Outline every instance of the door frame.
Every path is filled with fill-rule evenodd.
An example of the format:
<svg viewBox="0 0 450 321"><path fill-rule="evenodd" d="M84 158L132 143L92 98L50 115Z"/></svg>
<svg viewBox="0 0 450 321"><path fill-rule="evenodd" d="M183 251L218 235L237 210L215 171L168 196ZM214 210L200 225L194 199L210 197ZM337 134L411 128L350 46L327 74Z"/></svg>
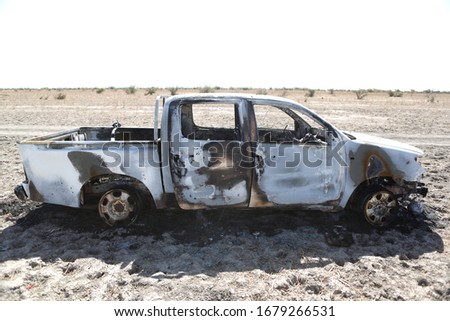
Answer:
<svg viewBox="0 0 450 321"><path fill-rule="evenodd" d="M168 133L168 159L169 173L173 187L173 191L179 207L186 209L196 209L222 207L248 207L252 185L254 170L254 160L252 150L248 147L256 129L249 121L248 101L244 98L232 97L228 98L204 97L182 99L175 101L169 106ZM183 136L181 106L187 105L216 104L234 104L236 108L234 117L240 134L239 140L198 140ZM205 147L215 144L222 144L225 160L231 157L232 161L232 166L214 166L204 162L198 162L206 157L212 157L210 150ZM232 148L232 155L228 155L230 143ZM239 145L239 153L236 153L235 145Z"/></svg>

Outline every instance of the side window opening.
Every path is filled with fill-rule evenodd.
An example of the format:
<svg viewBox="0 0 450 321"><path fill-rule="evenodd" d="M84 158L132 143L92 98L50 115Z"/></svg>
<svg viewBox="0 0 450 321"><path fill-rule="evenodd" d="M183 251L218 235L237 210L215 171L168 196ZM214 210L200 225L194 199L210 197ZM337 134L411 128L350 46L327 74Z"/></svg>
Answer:
<svg viewBox="0 0 450 321"><path fill-rule="evenodd" d="M187 138L198 140L240 140L240 128L238 114L238 104L233 104L208 102L207 103L185 104L180 105L182 135Z"/></svg>
<svg viewBox="0 0 450 321"><path fill-rule="evenodd" d="M258 131L258 138L260 142L271 143L304 143L311 142L314 140L318 143L326 143L326 131L321 125L312 119L289 108L269 105L254 105L254 108Z"/></svg>

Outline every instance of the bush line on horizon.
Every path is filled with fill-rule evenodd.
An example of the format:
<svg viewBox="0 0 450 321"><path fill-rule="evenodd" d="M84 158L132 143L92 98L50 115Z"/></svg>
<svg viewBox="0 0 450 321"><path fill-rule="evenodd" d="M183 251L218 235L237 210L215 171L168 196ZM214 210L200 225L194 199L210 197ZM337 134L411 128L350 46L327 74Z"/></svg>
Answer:
<svg viewBox="0 0 450 321"><path fill-rule="evenodd" d="M237 91L251 91L259 95L265 95L270 94L269 91L280 91L280 93L275 93L279 96L286 97L290 91L305 91L305 103L310 98L315 97L317 92L327 93L333 96L337 93L342 92L354 92L357 100L361 100L373 93L386 93L389 97L398 98L403 97L404 93L417 94L426 94L426 101L430 103L439 102L436 99L436 94L450 94L450 91L435 91L430 89L419 91L412 89L408 91L402 91L398 89L392 90L385 90L373 88L353 90L347 89L314 89L299 87L275 87L263 88L241 87L227 87L213 86L191 87L141 87L131 86L123 88L111 86L109 87L98 87L90 88L86 87L60 88L51 88L47 87L37 88L0 88L0 90L8 90L21 91L26 90L30 91L35 90L45 90L49 91L54 90L60 91L65 90L92 90L99 94L103 93L106 90L124 90L129 95L136 94L139 89L143 90L145 96L153 96L157 91L162 90L168 91L170 95L174 95L178 94L179 90L188 91L192 91L196 90L200 93L213 93L220 90ZM59 93L53 96L58 100L64 100L68 96L64 93Z"/></svg>

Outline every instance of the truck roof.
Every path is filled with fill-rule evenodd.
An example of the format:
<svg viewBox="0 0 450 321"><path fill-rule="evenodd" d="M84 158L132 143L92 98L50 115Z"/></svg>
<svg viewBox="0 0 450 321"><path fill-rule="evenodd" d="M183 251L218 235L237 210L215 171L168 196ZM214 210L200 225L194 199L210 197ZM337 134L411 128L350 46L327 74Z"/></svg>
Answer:
<svg viewBox="0 0 450 321"><path fill-rule="evenodd" d="M243 99L263 101L263 100L268 102L271 101L276 102L274 101L282 102L299 106L306 108L306 107L292 100L281 97L276 96L264 95L251 94L241 93L216 93L218 94L212 93L188 93L190 94L185 94L170 96L167 99L168 101L184 99L200 100L207 99Z"/></svg>

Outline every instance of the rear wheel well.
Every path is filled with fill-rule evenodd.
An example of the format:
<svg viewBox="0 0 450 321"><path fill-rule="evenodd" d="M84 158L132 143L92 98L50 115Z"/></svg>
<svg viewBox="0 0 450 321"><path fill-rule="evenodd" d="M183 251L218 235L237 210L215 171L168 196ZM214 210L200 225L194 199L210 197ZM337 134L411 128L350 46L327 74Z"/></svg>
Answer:
<svg viewBox="0 0 450 321"><path fill-rule="evenodd" d="M130 176L112 174L107 174L94 177L88 180L81 189L80 198L80 202L83 207L95 209L102 195L109 190L118 187L123 187L125 186L139 195L143 202L143 203L152 207L156 204L149 190L142 182Z"/></svg>

